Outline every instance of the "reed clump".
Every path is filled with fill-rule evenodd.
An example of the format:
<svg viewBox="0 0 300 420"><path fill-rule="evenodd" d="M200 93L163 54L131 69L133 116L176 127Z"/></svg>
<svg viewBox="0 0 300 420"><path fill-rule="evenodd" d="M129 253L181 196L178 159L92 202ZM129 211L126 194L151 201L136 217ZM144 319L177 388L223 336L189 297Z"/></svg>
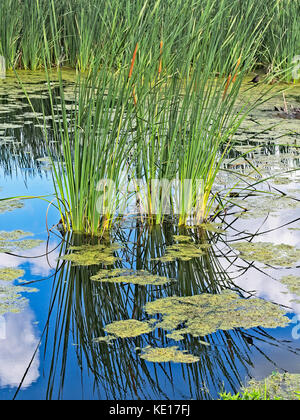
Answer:
<svg viewBox="0 0 300 420"><path fill-rule="evenodd" d="M121 3L100 1L76 2L51 0L51 7L44 11L45 0L35 0L42 45L36 49L41 53L41 60L35 60L35 67L44 66L47 75L53 121L51 139L60 146L56 153L49 147L57 207L65 230L97 234L111 228L116 220L134 214L150 225L161 224L168 217L180 225L201 225L222 208L213 189L215 179L224 158L231 147L231 139L246 114L245 110L236 110L236 99L244 76L252 69L261 48L270 23L255 2L244 3L212 0L188 2L178 1L175 5L157 0L141 0L129 3L125 10ZM65 98L60 68L65 63L80 70L77 78L72 109ZM53 89L49 68L55 65L58 69L59 86ZM22 51L19 61L20 67L26 67ZM14 57L10 62L15 66L18 62ZM45 141L49 143L45 129Z"/></svg>
<svg viewBox="0 0 300 420"><path fill-rule="evenodd" d="M254 30L258 21L265 30L262 41L253 58L252 66L263 66L268 72L280 73L288 80L292 79L293 58L299 54L298 50L300 41L297 18L300 13L299 2L292 0L267 0L263 2L252 0L245 2L238 0L201 0L169 2L158 0L141 0L125 2L100 0L34 0L26 2L18 0L2 0L0 6L0 54L6 58L7 68L23 68L33 70L44 67L43 52L43 26L49 40L51 66L67 65L82 71L88 70L97 62L103 64L110 62L117 69L121 69L127 62L128 54L132 53L137 40L141 40L139 56L155 58L160 53L160 61L156 68L161 69L162 62L168 66L172 61L176 67L181 61L183 53L188 63L190 59L196 60L200 54L209 56L205 48L206 41L203 37L203 23L212 23L221 36L218 41L212 33L210 41L213 42L219 57L214 63L215 71L220 71L220 64L226 61L228 56L233 54L239 39L245 40L247 34ZM230 31L231 38L224 42ZM190 57L191 47L194 51L193 57ZM161 43L160 52L156 48Z"/></svg>

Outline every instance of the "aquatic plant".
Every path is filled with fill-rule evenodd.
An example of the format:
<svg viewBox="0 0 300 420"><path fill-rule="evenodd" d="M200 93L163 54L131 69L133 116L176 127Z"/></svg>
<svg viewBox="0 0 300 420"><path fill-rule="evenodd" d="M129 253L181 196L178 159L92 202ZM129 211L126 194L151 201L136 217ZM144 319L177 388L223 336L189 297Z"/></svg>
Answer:
<svg viewBox="0 0 300 420"><path fill-rule="evenodd" d="M50 43L51 66L68 65L83 71L90 68L97 62L101 65L108 61L119 71L126 62L126 54L132 52L138 38L141 43L140 58L151 66L153 57L157 58L155 65L157 74L162 74L165 67L173 63L176 67L180 61L184 67L184 58L192 57L195 61L202 54L206 61L211 58L206 48L210 40L204 38L202 30L207 25L213 25L215 30L211 35L216 49L219 53L214 65L214 71L220 72L220 63L224 62L232 52L237 52L239 42L244 43L256 27L256 22L260 22L265 31L262 42L258 47L252 65L262 65L271 72L271 76L281 73L290 81L292 60L298 54L299 36L297 21L299 6L297 2L290 0L283 2L276 0L270 0L259 4L253 0L242 3L237 0L232 1L198 0L191 2L180 0L173 4L159 0L138 0L125 5L116 0L108 2L104 0L50 0L36 0L25 3L18 0L2 0L0 7L1 28L0 35L0 54L6 58L8 68L27 68L34 69L44 66L42 54L43 42L43 25ZM234 80L235 74L230 74L229 80ZM55 20L50 16L55 10Z"/></svg>
<svg viewBox="0 0 300 420"><path fill-rule="evenodd" d="M189 354L185 351L179 350L177 346L167 347L163 348L146 346L148 347L140 349L141 351L140 357L150 362L155 362L162 363L166 362L181 363L194 363L199 361L200 359L193 355Z"/></svg>
<svg viewBox="0 0 300 420"><path fill-rule="evenodd" d="M21 238L34 235L30 232L25 232L21 230L16 230L11 232L5 231L0 231L0 252L6 252L11 253L16 251L32 249L44 242L43 240L33 239L23 239Z"/></svg>
<svg viewBox="0 0 300 420"><path fill-rule="evenodd" d="M272 243L266 242L238 242L231 245L240 252L241 257L249 261L258 261L269 265L280 266L285 266L287 267L295 265L300 259L300 250L290 245L285 244L281 244L277 245Z"/></svg>
<svg viewBox="0 0 300 420"><path fill-rule="evenodd" d="M12 281L24 276L25 272L25 271L21 269L9 268L0 268L0 282L1 280L8 281Z"/></svg>
<svg viewBox="0 0 300 420"><path fill-rule="evenodd" d="M71 261L75 265L81 266L98 265L100 264L111 265L118 259L114 256L114 252L120 248L120 244L97 244L93 245L89 244L79 246L70 246L67 251L72 251L60 257L62 260Z"/></svg>
<svg viewBox="0 0 300 420"><path fill-rule="evenodd" d="M49 150L52 165L57 207L65 230L82 231L93 234L110 228L117 219L133 213L138 213L142 220L150 224L160 224L169 216L176 219L180 225L202 225L216 210L216 196L213 191L214 181L223 159L230 148L232 136L245 116L245 110L236 111L234 106L242 79L255 54L263 33L256 9L252 7L247 10L248 28L246 32L242 28L244 20L231 22L223 35L219 30L228 14L224 3L213 0L204 7L200 15L194 8L189 26L180 19L178 30L174 32L175 22L178 18L174 13L167 19L168 25L161 28L159 11L162 4L158 0L152 12L147 2L140 2L137 8L143 6L132 25L138 29L139 43L135 42L138 34L129 33L128 48L124 48L121 68L116 69L118 50L112 49L107 59L95 60L92 68L84 75L79 75L75 88L75 99L71 114L67 112L68 103L64 95L64 85L59 71L59 99L51 87L51 75L47 72L53 124L54 141L62 146L56 154ZM43 26L45 68L49 67L53 61L52 40L56 39L58 17L52 1L51 19L53 31L49 36L45 22ZM228 56L220 58L219 51L227 50L229 42L234 42L234 48ZM60 45L56 40L54 44L55 62L59 61ZM149 33L146 22L150 15L155 17L155 22L150 22L154 29ZM179 14L188 16L189 8L186 4ZM229 73L233 75L228 84L225 79ZM46 141L50 143L48 132L44 130ZM56 118L56 109L60 109L60 118ZM214 10L218 3L217 15Z"/></svg>
<svg viewBox="0 0 300 420"><path fill-rule="evenodd" d="M262 380L251 379L246 387L243 387L240 393L234 395L225 392L219 393L222 400L300 400L300 375L298 374L273 372L270 376Z"/></svg>
<svg viewBox="0 0 300 420"><path fill-rule="evenodd" d="M22 208L24 205L21 200L15 199L6 199L8 200L3 199L1 200L0 201L0 214L3 213L10 211L12 211L18 208Z"/></svg>
<svg viewBox="0 0 300 420"><path fill-rule="evenodd" d="M132 319L127 320L117 321L112 323L105 326L105 331L109 334L118 338L122 338L135 337L152 331L152 329L148 323Z"/></svg>
<svg viewBox="0 0 300 420"><path fill-rule="evenodd" d="M179 368L171 362L168 366L157 358L154 365L141 357L141 350L149 346L165 354L165 348L174 347L173 334L182 330L165 330L158 327L163 316L145 316L144 304L165 297L198 295L206 292L218 293L224 288L231 287L229 275L220 264L212 246L203 257L186 262L171 262L167 264L161 264L151 259L159 256L164 245L172 243L174 234L189 236L193 241L197 235L208 238L215 234L195 229L180 228L166 223L161 226L145 227L136 221L137 229L118 229L114 240L123 243L124 247L118 253L126 263L126 268L119 260L106 271L107 275L124 274L124 270L144 270L160 276L176 277L177 281L161 287L146 286L142 287L131 283L114 284L90 281L90 277L99 273L99 266L75 266L69 261L58 261L52 285L51 299L49 305L49 320L43 352L47 389L45 393L46 398L60 398L67 386L66 377L78 367L70 363L69 354L76 354L79 372L82 366L87 366L87 370L82 373L93 378L93 390L105 393L106 398L152 398L171 397L166 391L166 384L171 387L178 373L186 388L186 399L210 399L212 394L218 396L220 382L225 381L235 393L245 377L245 372L251 372L253 348L250 341L253 340L265 363L272 361L272 351L275 342L282 351L285 345L276 339L276 330L272 331L261 328L246 331L238 327L232 330L219 330L204 338L183 333L179 341L175 343L180 354L199 358L198 362L186 363L181 359ZM120 338L105 331L106 326L121 320L134 320L142 322L141 335L127 338ZM82 236L66 234L59 254L64 255L70 245L79 246ZM208 393L203 383L211 383ZM243 300L237 297L236 304L243 304ZM144 326L152 331L142 333Z"/></svg>
<svg viewBox="0 0 300 420"><path fill-rule="evenodd" d="M174 330L176 339L180 338L178 334L182 336L189 334L202 337L212 333L218 330L230 330L238 327L249 328L260 326L268 328L284 327L289 323L289 319L283 315L286 312L276 305L259 299L240 299L235 292L227 291L217 295L205 294L183 297L168 297L149 302L145 306L145 310L149 315L162 314L162 320L156 324L156 328L160 328L173 332Z"/></svg>
<svg viewBox="0 0 300 420"><path fill-rule="evenodd" d="M22 293L34 293L38 291L37 289L33 288L18 286L9 283L4 285L2 283L0 286L0 315L8 313L21 313L28 301L26 298L22 296Z"/></svg>
<svg viewBox="0 0 300 420"><path fill-rule="evenodd" d="M173 280L169 278L151 274L145 270L136 270L120 269L116 269L108 270L104 269L100 270L97 274L92 276L91 280L99 282L120 283L124 283L135 284L139 285L144 286L148 285L159 286L163 285L172 281Z"/></svg>
<svg viewBox="0 0 300 420"><path fill-rule="evenodd" d="M292 293L298 296L300 296L300 276L288 275L286 276L281 277L280 281L285 285L286 285L290 293Z"/></svg>

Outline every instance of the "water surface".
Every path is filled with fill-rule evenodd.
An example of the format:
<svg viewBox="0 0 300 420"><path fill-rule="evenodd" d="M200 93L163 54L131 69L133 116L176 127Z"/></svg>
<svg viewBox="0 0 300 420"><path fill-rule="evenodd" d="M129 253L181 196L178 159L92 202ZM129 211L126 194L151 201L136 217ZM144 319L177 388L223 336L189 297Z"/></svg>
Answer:
<svg viewBox="0 0 300 420"><path fill-rule="evenodd" d="M225 230L181 229L170 222L161 227L147 228L134 218L115 228L106 244L117 243L121 246L112 253L117 258L112 265L79 266L59 258L67 253L69 246L96 245L98 240L77 235L63 236L54 228L49 236L48 230L58 222L59 217L56 211L41 199L23 200L20 208L0 210L0 231L13 231L17 229L32 233L44 242L33 248L0 254L0 266L25 270L22 280L14 280L14 285L23 287L33 293L19 292L22 303L17 312L7 311L0 314L0 399L208 399L217 398L221 390L236 392L251 378L262 379L274 371L300 373L300 296L281 281L287 275L299 276L299 260L288 266L244 259L233 246L240 241L261 242L290 245L300 250L299 175L299 122L292 119L281 120L274 110L274 104L282 107L282 92L275 97L250 115L236 135L237 142L224 166L236 173L222 172L216 186L222 193L242 173L258 180L276 174L276 178L255 187L267 193L249 195L245 190L231 200L232 204L226 215L215 220ZM260 298L278 305L292 322L285 327L269 328L265 327L222 329L200 338L187 334L177 341L161 328L136 336L105 341L107 325L128 319L147 323L151 317L145 310L145 304L161 298L174 296L183 297L204 294L219 294L227 290L235 291L241 299ZM53 186L43 131L42 114L34 115L14 75L0 81L0 197L53 195ZM133 272L144 270L155 276L166 277L171 281L161 285L141 285L128 282L97 282L90 279L100 270L117 268ZM51 118L45 81L35 73L22 76L35 108L48 114L50 139L51 135ZM198 359L194 363L150 362L140 357L147 346L154 348L175 347ZM178 258L168 262L161 259L169 248L177 244L176 235L189 236L192 244L208 244L202 255L186 260ZM299 100L299 88L295 87L285 98L296 107ZM66 91L72 100L72 73L65 73ZM161 320L161 314L156 314L156 321ZM186 325L176 326L179 332ZM260 174L252 169L258 166ZM278 194L271 197L269 191Z"/></svg>

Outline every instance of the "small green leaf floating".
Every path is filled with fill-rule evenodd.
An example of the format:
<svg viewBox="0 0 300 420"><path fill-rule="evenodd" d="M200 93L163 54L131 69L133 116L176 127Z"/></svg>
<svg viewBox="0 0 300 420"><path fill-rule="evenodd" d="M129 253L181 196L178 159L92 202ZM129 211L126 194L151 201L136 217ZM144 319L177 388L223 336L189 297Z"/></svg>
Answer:
<svg viewBox="0 0 300 420"><path fill-rule="evenodd" d="M168 338L182 339L184 334L190 334L195 337L202 337L220 330L230 330L236 328L243 328L247 329L260 326L266 328L286 327L290 321L285 315L285 311L275 304L257 298L249 299L242 299L234 292L230 291L226 291L219 294L204 294L185 297L168 297L149 302L145 306L145 310L149 315L162 314L162 320L156 324L156 328L160 328L171 332Z"/></svg>

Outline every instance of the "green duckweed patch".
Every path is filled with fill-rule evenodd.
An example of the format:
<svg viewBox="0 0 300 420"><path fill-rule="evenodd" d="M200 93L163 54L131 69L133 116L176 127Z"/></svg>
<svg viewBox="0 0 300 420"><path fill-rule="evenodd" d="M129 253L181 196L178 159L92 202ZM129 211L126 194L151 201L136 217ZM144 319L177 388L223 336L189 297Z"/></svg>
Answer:
<svg viewBox="0 0 300 420"><path fill-rule="evenodd" d="M172 281L173 280L162 276L154 275L144 270L139 270L137 271L125 269L118 269L106 270L101 270L95 275L91 277L91 280L99 282L120 283L128 283L135 284L143 286L150 285L159 286L163 285Z"/></svg>
<svg viewBox="0 0 300 420"><path fill-rule="evenodd" d="M186 334L190 334L196 337L202 337L220 330L230 330L236 328L243 328L247 329L260 326L266 328L284 327L289 324L290 320L285 316L285 311L277 305L257 298L249 299L241 299L235 292L227 291L217 295L208 294L204 294L185 297L168 297L149 302L145 306L145 311L150 315L161 314L162 320L156 324L156 328L160 328L169 331L179 339Z"/></svg>
<svg viewBox="0 0 300 420"><path fill-rule="evenodd" d="M162 348L148 346L139 350L141 351L140 357L150 362L158 362L162 363L164 362L185 363L194 363L199 361L199 358L191 354L187 354L185 350L178 350L177 346Z"/></svg>
<svg viewBox="0 0 300 420"><path fill-rule="evenodd" d="M164 255L154 260L158 260L162 262L171 262L177 259L184 261L188 261L192 259L192 258L196 258L201 256L205 253L204 252L201 248L196 247L194 244L188 243L178 243L180 244L176 244L168 246L167 246L165 255Z"/></svg>
<svg viewBox="0 0 300 420"><path fill-rule="evenodd" d="M31 239L33 240L12 241L14 242L6 241L0 241L0 252L14 253L15 252L26 250L30 250L38 246L44 242L43 240L37 240Z"/></svg>
<svg viewBox="0 0 300 420"><path fill-rule="evenodd" d="M182 235L178 235L173 238L180 243L173 244L166 247L166 250L164 255L160 257L153 259L162 262L171 262L177 259L184 261L188 261L192 259L192 258L196 258L200 257L205 254L205 250L211 246L210 244L206 243L200 244L196 244L191 242L191 237Z"/></svg>
<svg viewBox="0 0 300 420"><path fill-rule="evenodd" d="M23 202L19 201L21 200L11 199L13 200L6 200L0 201L0 214L13 211L17 209L23 208L24 206Z"/></svg>
<svg viewBox="0 0 300 420"><path fill-rule="evenodd" d="M300 250L292 246L286 244L282 244L276 245L272 243L266 242L259 242L255 243L247 242L239 242L232 245L232 247L240 252L240 256L244 259L250 261L256 261L267 264L277 266L284 266L288 267L292 266L297 263L300 259Z"/></svg>
<svg viewBox="0 0 300 420"><path fill-rule="evenodd" d="M218 223L203 223L198 227L200 227L205 230L209 232L216 233L225 233L226 231L222 228L222 224Z"/></svg>
<svg viewBox="0 0 300 420"><path fill-rule="evenodd" d="M239 217L246 219L251 219L265 217L269 214L275 214L282 210L292 210L297 208L300 206L300 202L289 197L285 196L269 196L269 195L265 197L259 196L254 199L242 200L233 200L236 204L248 210L239 214Z"/></svg>
<svg viewBox="0 0 300 420"><path fill-rule="evenodd" d="M21 293L30 293L37 292L39 289L32 288L28 288L20 286L10 285L0 285L0 315L4 315L6 313L21 313L27 303L27 299L22 296Z"/></svg>
<svg viewBox="0 0 300 420"><path fill-rule="evenodd" d="M174 235L173 238L175 241L180 242L191 242L192 240L193 239L189 236L185 235Z"/></svg>
<svg viewBox="0 0 300 420"><path fill-rule="evenodd" d="M25 232L22 230L15 230L10 232L6 231L0 231L0 241L15 240L16 240L20 239L24 237L33 236L33 233L29 232Z"/></svg>
<svg viewBox="0 0 300 420"><path fill-rule="evenodd" d="M94 339L93 340L94 343L105 343L109 345L113 341L117 338L116 337L109 335L105 335L107 336L98 337Z"/></svg>
<svg viewBox="0 0 300 420"><path fill-rule="evenodd" d="M1 268L0 271L0 280L7 281L12 281L24 276L25 272L25 271L21 269L9 268Z"/></svg>
<svg viewBox="0 0 300 420"><path fill-rule="evenodd" d="M135 337L146 333L150 333L153 329L147 322L144 322L133 319L126 320L116 321L110 324L106 325L105 330L109 335L109 339L118 338L126 338Z"/></svg>
<svg viewBox="0 0 300 420"><path fill-rule="evenodd" d="M300 400L300 374L283 373L283 374L277 372L272 374L263 380L259 381L253 379L249 381L247 387L243 388L242 391L250 393L254 391L258 391L265 399L276 400L274 399L289 400Z"/></svg>
<svg viewBox="0 0 300 420"><path fill-rule="evenodd" d="M290 275L282 277L280 281L287 286L288 290L292 293L297 295L300 296L300 278L299 276Z"/></svg>
<svg viewBox="0 0 300 420"><path fill-rule="evenodd" d="M21 230L15 230L10 232L4 231L0 231L0 252L12 253L24 250L29 250L34 248L38 246L44 242L43 240L27 239L21 239L21 238L34 235L30 232L25 232Z"/></svg>
<svg viewBox="0 0 300 420"><path fill-rule="evenodd" d="M80 246L72 246L67 249L72 252L59 258L64 260L71 261L73 265L80 266L101 265L99 264L110 265L115 263L118 258L113 255L115 251L121 248L121 244L114 243L109 245L99 244L93 245L87 244Z"/></svg>

